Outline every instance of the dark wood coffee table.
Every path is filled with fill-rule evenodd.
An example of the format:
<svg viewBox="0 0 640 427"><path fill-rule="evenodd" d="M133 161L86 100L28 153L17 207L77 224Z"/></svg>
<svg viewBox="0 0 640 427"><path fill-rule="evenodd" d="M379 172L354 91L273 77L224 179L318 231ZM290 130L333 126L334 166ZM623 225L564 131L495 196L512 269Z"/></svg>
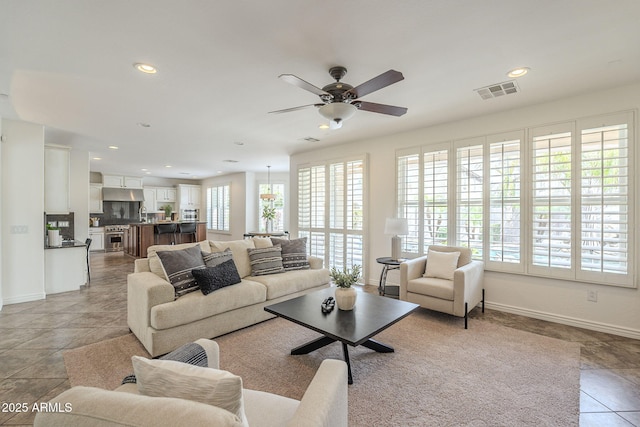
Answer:
<svg viewBox="0 0 640 427"><path fill-rule="evenodd" d="M350 311L339 310L336 306L332 312L326 314L322 312L321 307L323 300L335 294L335 287L320 290L276 304L265 307L264 310L271 313L320 333L324 336L290 350L292 355L306 354L337 341L342 343L344 359L348 367L348 381L351 385L353 381L347 345L356 346L361 345L378 352L394 352L393 347L371 339L377 334L405 317L418 308L418 304L386 298L377 295L359 291L355 308Z"/></svg>

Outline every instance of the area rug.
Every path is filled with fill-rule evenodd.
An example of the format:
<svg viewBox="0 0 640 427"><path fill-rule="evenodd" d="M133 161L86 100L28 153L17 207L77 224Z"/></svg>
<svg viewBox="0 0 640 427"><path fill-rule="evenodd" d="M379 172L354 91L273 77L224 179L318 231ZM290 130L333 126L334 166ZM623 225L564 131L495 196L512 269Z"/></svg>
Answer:
<svg viewBox="0 0 640 427"><path fill-rule="evenodd" d="M394 347L395 353L378 353L363 347L350 348L354 384L349 386L349 421L351 426L559 426L577 426L579 417L579 344L567 342L505 327L479 320L471 322L468 330L463 329L459 320L420 309L375 337L379 340ZM266 391L297 399L301 398L322 360L326 358L342 359L342 347L337 342L307 355L291 356L289 350L320 335L305 328L278 318L217 338L221 351L221 367L241 376L246 388ZM71 384L115 388L122 377L131 372L131 362L125 360L142 349L133 335L129 335L66 352L64 357Z"/></svg>

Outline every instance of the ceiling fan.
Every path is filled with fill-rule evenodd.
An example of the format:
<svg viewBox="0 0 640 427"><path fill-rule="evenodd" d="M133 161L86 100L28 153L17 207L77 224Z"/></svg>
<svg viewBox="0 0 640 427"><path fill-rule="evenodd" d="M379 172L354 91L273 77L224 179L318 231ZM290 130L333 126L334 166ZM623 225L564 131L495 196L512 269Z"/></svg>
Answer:
<svg viewBox="0 0 640 427"><path fill-rule="evenodd" d="M321 103L312 104L274 111L269 113L284 113L314 107L318 108L321 115L330 121L331 128L336 129L342 126L343 121L353 116L357 110L367 111L401 117L407 112L407 108L362 101L359 98L405 79L401 72L390 70L375 77L355 87L340 81L347 74L347 68L340 66L330 67L329 74L337 81L325 86L321 89L292 74L283 74L279 76L281 80L320 96Z"/></svg>

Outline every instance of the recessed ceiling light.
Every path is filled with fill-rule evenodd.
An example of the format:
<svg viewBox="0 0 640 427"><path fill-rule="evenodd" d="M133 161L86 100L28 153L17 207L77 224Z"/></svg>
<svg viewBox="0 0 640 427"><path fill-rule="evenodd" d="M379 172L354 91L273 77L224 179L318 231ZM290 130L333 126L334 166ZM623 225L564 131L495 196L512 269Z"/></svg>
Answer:
<svg viewBox="0 0 640 427"><path fill-rule="evenodd" d="M151 125L147 123L142 122L138 122L137 125L144 128L148 128L152 126Z"/></svg>
<svg viewBox="0 0 640 427"><path fill-rule="evenodd" d="M145 172L149 170L146 168L142 168L141 171L145 171Z"/></svg>
<svg viewBox="0 0 640 427"><path fill-rule="evenodd" d="M138 70L144 73L149 74L153 74L157 73L157 69L153 66L148 64L142 63L134 63L133 66Z"/></svg>
<svg viewBox="0 0 640 427"><path fill-rule="evenodd" d="M514 78L521 77L525 75L529 72L530 68L526 67L519 67L509 71L506 75L512 78Z"/></svg>
<svg viewBox="0 0 640 427"><path fill-rule="evenodd" d="M165 165L165 168L170 168L173 166L169 165Z"/></svg>
<svg viewBox="0 0 640 427"><path fill-rule="evenodd" d="M117 150L120 148L117 146L111 145L107 147L110 149L113 150Z"/></svg>
<svg viewBox="0 0 640 427"><path fill-rule="evenodd" d="M322 124L318 126L320 127L318 128L323 129L328 129L331 127L327 124Z"/></svg>
<svg viewBox="0 0 640 427"><path fill-rule="evenodd" d="M152 174L151 173L150 171L148 171L144 173L148 174Z"/></svg>
<svg viewBox="0 0 640 427"><path fill-rule="evenodd" d="M92 160L100 160L103 158L99 157L93 157Z"/></svg>

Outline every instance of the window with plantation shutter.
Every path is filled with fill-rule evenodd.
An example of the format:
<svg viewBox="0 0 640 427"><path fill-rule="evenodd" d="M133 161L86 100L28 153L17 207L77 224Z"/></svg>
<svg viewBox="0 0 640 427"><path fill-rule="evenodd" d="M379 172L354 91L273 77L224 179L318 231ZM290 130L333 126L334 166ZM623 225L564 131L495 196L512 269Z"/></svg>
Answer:
<svg viewBox="0 0 640 427"><path fill-rule="evenodd" d="M531 153L532 169L532 223L531 232L532 266L542 272L546 269L567 270L572 269L572 202L571 198L572 190L572 135L570 131L533 136ZM562 274L556 271L555 276Z"/></svg>
<svg viewBox="0 0 640 427"><path fill-rule="evenodd" d="M299 235L308 237L309 254L324 258L326 266L342 269L358 264L364 268L365 260L364 230L365 196L365 159L337 161L310 167L301 167L298 171L298 190L299 198L298 221ZM301 206L305 204L309 207Z"/></svg>
<svg viewBox="0 0 640 427"><path fill-rule="evenodd" d="M580 277L586 280L597 278L611 282L625 282L625 276L629 274L630 260L630 180L629 169L630 165L629 126L624 117L615 117L610 120L615 124L607 124L594 127L582 128L580 135L580 218Z"/></svg>
<svg viewBox="0 0 640 427"><path fill-rule="evenodd" d="M402 252L406 254L421 254L420 250L422 246L419 238L422 230L422 217L420 203L421 195L420 178L421 180L420 157L419 153L402 154L397 157L397 180L398 188L397 195L398 217L407 219L408 225L408 233L402 240Z"/></svg>
<svg viewBox="0 0 640 427"><path fill-rule="evenodd" d="M522 231L521 208L522 201L521 176L521 138L508 138L502 141L489 143L489 217L488 229L489 234L487 262L492 263L494 268L513 271L523 271L522 254Z"/></svg>
<svg viewBox="0 0 640 427"><path fill-rule="evenodd" d="M457 163L456 202L457 206L456 237L456 245L470 248L474 259L483 259L483 179L484 175L483 166L484 162L483 155L483 145L479 144L458 147L456 153Z"/></svg>
<svg viewBox="0 0 640 427"><path fill-rule="evenodd" d="M422 213L424 228L423 233L423 250L426 254L429 245L446 245L448 241L449 220L448 195L449 188L448 183L449 174L448 159L448 150L439 150L423 153L423 174L424 178L423 191L423 213Z"/></svg>
<svg viewBox="0 0 640 427"><path fill-rule="evenodd" d="M206 192L207 196L206 209L207 228L211 230L228 232L230 229L230 185L228 184L223 185L208 187Z"/></svg>

